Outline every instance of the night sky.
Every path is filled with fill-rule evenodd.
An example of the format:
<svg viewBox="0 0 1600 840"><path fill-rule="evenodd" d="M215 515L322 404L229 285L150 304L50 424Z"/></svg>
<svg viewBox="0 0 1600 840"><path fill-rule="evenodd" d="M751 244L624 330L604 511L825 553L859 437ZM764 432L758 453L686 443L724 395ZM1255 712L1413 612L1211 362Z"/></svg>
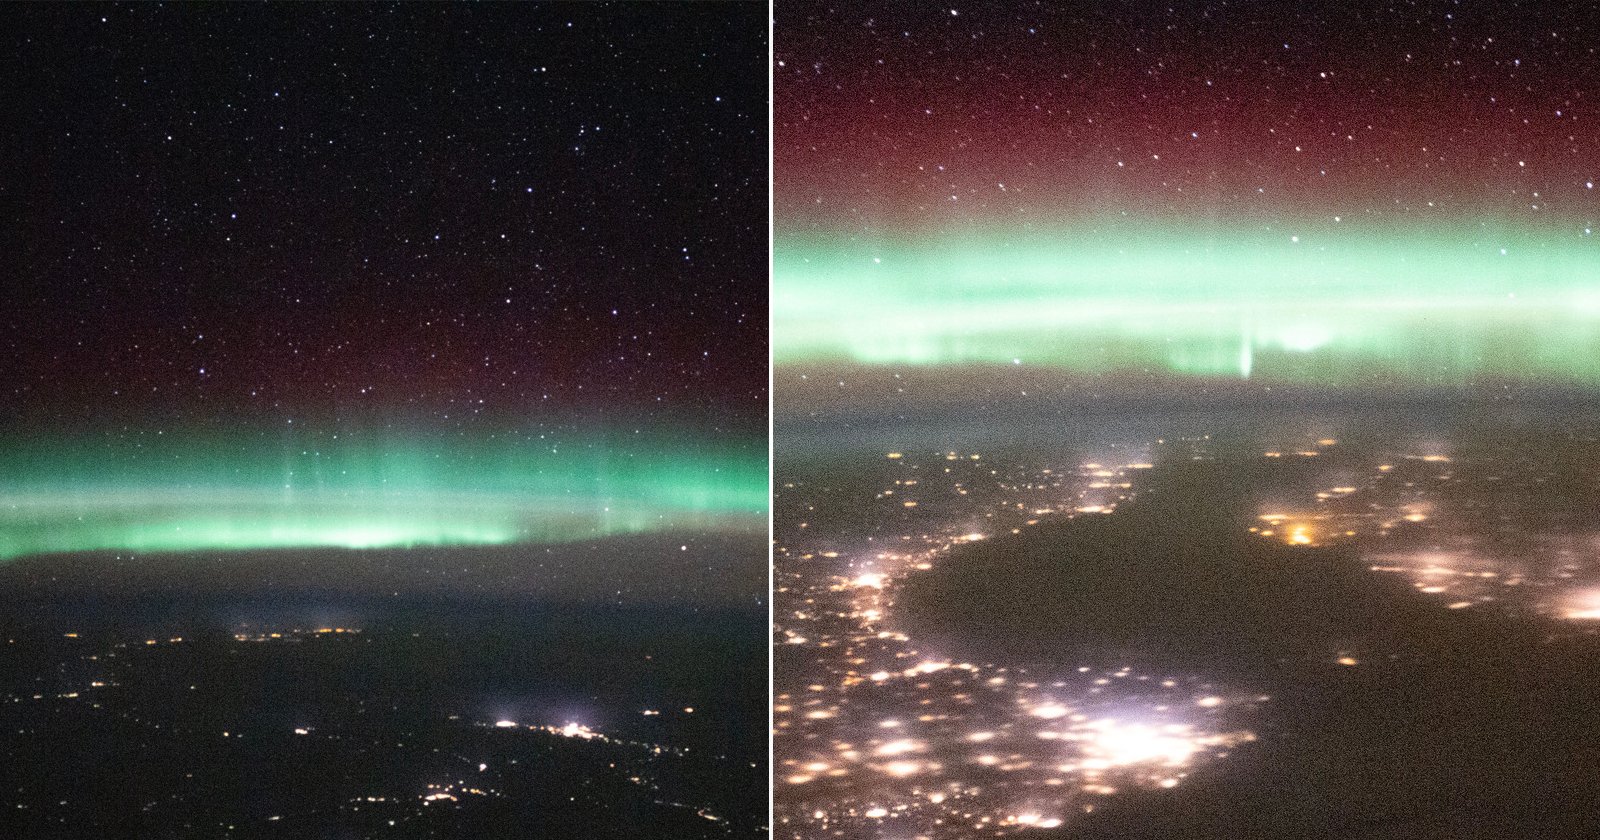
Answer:
<svg viewBox="0 0 1600 840"><path fill-rule="evenodd" d="M4 410L8 420L44 423L116 418L207 422L219 417L383 414L444 418L598 410L639 420L687 413L758 426L765 404L765 21L760 7L339 5L190 7L136 4L17 7L6 32L5 229Z"/></svg>
<svg viewBox="0 0 1600 840"><path fill-rule="evenodd" d="M759 5L128 5L18 6L7 14L3 202L0 429L4 434L0 558L40 551L494 543L588 537L665 527L700 528L722 513L755 521L765 508L767 107L765 10Z"/></svg>
<svg viewBox="0 0 1600 840"><path fill-rule="evenodd" d="M1600 242L1593 234L1600 217L1600 52L1591 8L1545 3L1021 4L843 6L778 3L775 52L775 357L780 365L971 366L1043 367L1083 379L1233 380L1364 389L1422 386L1476 387L1513 380L1589 387L1600 383Z"/></svg>

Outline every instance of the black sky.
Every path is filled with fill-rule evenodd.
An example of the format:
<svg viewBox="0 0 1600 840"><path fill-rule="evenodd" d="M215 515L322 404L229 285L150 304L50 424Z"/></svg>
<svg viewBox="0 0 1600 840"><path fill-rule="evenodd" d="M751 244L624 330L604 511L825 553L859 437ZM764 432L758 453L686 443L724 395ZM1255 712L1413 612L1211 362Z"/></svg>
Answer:
<svg viewBox="0 0 1600 840"><path fill-rule="evenodd" d="M401 414L451 419L594 412L663 419L687 415L757 425L766 411L766 17L764 5L38 5L7 9L0 195L6 209L0 251L0 402L4 422L27 425L115 421L215 423L239 416Z"/></svg>

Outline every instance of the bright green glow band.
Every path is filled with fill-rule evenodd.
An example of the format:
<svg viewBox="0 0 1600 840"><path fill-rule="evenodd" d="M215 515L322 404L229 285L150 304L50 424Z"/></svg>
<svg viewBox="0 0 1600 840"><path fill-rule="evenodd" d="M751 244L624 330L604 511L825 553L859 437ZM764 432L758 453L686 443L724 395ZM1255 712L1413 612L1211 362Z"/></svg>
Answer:
<svg viewBox="0 0 1600 840"><path fill-rule="evenodd" d="M1066 228L1053 234L992 232L952 237L780 235L775 243L773 349L776 364L830 361L885 365L1030 364L1094 375L1153 373L1254 378L1270 382L1341 385L1386 381L1441 385L1505 378L1600 384L1600 241L1581 223L1551 230L1473 225L1395 230L1320 222L1222 235L1193 224Z"/></svg>
<svg viewBox="0 0 1600 840"><path fill-rule="evenodd" d="M268 443L260 436L145 435L138 442L86 440L13 443L0 452L0 560L32 554L97 550L162 551L332 546L351 548L553 542L668 529L760 529L765 523L767 484L764 447L753 445L708 446L628 435L553 443L548 440L506 438L469 442L459 438L367 440L322 438L315 446L289 437Z"/></svg>

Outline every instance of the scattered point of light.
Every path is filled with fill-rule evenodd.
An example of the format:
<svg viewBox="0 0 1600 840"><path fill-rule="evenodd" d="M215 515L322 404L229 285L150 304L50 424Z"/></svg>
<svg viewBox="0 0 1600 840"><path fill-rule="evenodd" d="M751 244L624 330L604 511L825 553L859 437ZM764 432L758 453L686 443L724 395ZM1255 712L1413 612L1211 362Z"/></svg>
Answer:
<svg viewBox="0 0 1600 840"><path fill-rule="evenodd" d="M569 722L557 731L561 736L572 738L578 738L587 740L599 737L599 733L586 726L573 722Z"/></svg>
<svg viewBox="0 0 1600 840"><path fill-rule="evenodd" d="M894 761L883 765L884 771L889 775L902 778L922 773L923 767L921 763L913 761Z"/></svg>
<svg viewBox="0 0 1600 840"><path fill-rule="evenodd" d="M902 739L887 743L879 747L874 751L874 755L885 757L898 755L909 752L920 751L925 746L917 741L909 739Z"/></svg>
<svg viewBox="0 0 1600 840"><path fill-rule="evenodd" d="M1600 589L1595 589L1575 593L1569 596L1569 605L1562 614L1568 619L1585 621L1592 620L1600 620Z"/></svg>
<svg viewBox="0 0 1600 840"><path fill-rule="evenodd" d="M862 588L882 589L885 584L885 579L884 575L877 573L863 573L856 578L851 582L855 587Z"/></svg>
<svg viewBox="0 0 1600 840"><path fill-rule="evenodd" d="M1033 716L1045 719L1057 719L1065 716L1071 712L1064 705L1053 703L1034 707L1030 712Z"/></svg>
<svg viewBox="0 0 1600 840"><path fill-rule="evenodd" d="M1095 722L1091 727L1093 734L1088 743L1091 753L1113 766L1152 763L1167 766L1178 766L1187 762L1201 747L1184 731L1174 731L1146 724L1124 724L1112 719Z"/></svg>

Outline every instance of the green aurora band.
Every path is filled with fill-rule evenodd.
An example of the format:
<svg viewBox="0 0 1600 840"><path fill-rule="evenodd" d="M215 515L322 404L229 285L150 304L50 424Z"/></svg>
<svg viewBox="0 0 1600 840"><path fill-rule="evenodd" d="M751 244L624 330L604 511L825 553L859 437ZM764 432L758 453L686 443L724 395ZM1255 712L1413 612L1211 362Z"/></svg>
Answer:
<svg viewBox="0 0 1600 840"><path fill-rule="evenodd" d="M1330 219L1301 225L1256 226L1224 235L1201 224L1067 225L1051 233L990 229L950 236L779 234L774 245L773 355L777 365L823 362L913 366L1022 364L1093 376L1169 374L1338 387L1380 384L1454 386L1509 379L1590 386L1600 384L1600 246L1588 221L1544 228L1481 223L1385 228Z"/></svg>
<svg viewBox="0 0 1600 840"><path fill-rule="evenodd" d="M635 435L562 436L561 443L512 435L472 441L451 436L376 439L355 434L307 439L243 434L140 435L136 441L88 438L12 443L0 450L0 561L38 554L105 550L147 552L316 547L368 548L557 542L670 529L762 530L767 508L767 473L764 446L717 444Z"/></svg>

